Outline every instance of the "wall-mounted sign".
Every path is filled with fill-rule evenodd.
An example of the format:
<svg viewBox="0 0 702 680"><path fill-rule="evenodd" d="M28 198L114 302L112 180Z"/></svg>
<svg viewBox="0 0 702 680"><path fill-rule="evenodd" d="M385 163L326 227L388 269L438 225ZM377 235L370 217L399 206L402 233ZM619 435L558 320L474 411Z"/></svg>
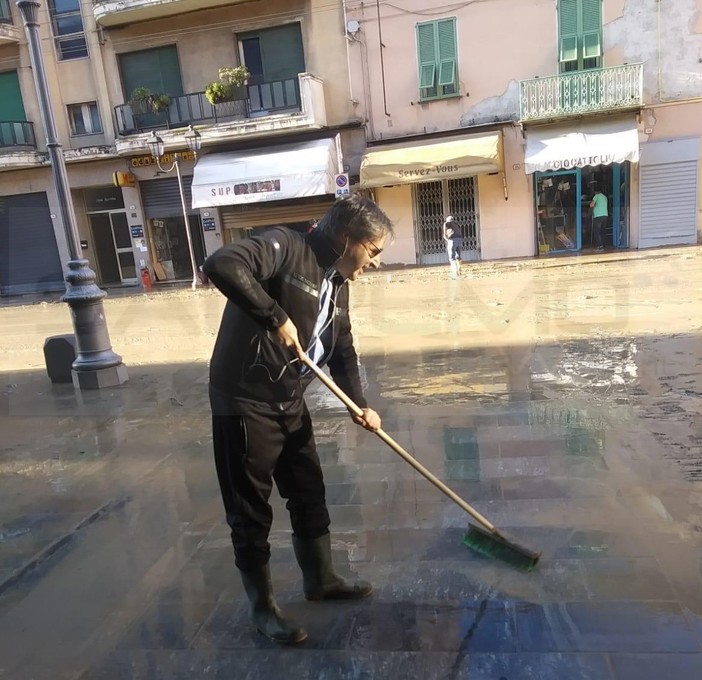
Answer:
<svg viewBox="0 0 702 680"><path fill-rule="evenodd" d="M124 202L121 189L116 187L103 187L105 188L85 189L83 193L87 212L119 209L124 208Z"/></svg>
<svg viewBox="0 0 702 680"><path fill-rule="evenodd" d="M113 184L117 187L123 187L134 188L136 185L136 180L134 175L130 172L122 172L118 171L113 174Z"/></svg>
<svg viewBox="0 0 702 680"><path fill-rule="evenodd" d="M88 241L86 240L82 240L80 241L81 247L84 250L88 249Z"/></svg>
<svg viewBox="0 0 702 680"><path fill-rule="evenodd" d="M141 225L135 225L131 227L131 234L133 238L143 238L144 236L143 226Z"/></svg>
<svg viewBox="0 0 702 680"><path fill-rule="evenodd" d="M130 165L135 168L142 167L147 167L156 165L156 160L150 155L143 156L138 156L130 159ZM188 150L186 151L177 152L183 161L196 161L196 156L194 152ZM163 155L160 160L162 164L171 164L175 159L175 153L170 152Z"/></svg>
<svg viewBox="0 0 702 680"><path fill-rule="evenodd" d="M214 218L210 217L208 218L202 218L202 226L204 231L216 231L216 222Z"/></svg>
<svg viewBox="0 0 702 680"><path fill-rule="evenodd" d="M347 173L344 173L335 175L335 188L337 197L349 194L350 193L349 182L349 177Z"/></svg>

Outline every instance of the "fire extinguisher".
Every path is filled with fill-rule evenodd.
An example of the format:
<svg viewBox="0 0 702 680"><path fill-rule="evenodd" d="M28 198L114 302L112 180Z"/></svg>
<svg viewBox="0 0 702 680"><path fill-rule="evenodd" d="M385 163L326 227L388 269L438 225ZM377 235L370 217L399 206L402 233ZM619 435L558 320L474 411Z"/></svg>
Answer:
<svg viewBox="0 0 702 680"><path fill-rule="evenodd" d="M146 292L150 292L152 289L152 281L149 269L145 267L141 269L141 278L143 287Z"/></svg>

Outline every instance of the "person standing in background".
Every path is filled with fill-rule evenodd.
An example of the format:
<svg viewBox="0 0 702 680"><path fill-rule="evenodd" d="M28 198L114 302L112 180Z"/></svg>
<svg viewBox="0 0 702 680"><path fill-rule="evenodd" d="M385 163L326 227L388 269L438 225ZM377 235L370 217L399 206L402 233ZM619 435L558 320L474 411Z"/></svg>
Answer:
<svg viewBox="0 0 702 680"><path fill-rule="evenodd" d="M589 207L593 210L593 224L595 241L597 250L604 250L604 236L608 220L608 201L606 195L604 195L598 186Z"/></svg>
<svg viewBox="0 0 702 680"><path fill-rule="evenodd" d="M461 265L461 257L462 237L453 217L448 215L443 223L442 236L446 242L446 246L449 259L450 269L450 275L452 279L456 279L460 273Z"/></svg>

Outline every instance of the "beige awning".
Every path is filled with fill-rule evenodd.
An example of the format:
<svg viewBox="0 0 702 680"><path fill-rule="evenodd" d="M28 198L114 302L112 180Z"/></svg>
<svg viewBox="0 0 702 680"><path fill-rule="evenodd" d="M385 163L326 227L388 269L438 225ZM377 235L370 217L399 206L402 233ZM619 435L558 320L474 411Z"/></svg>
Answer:
<svg viewBox="0 0 702 680"><path fill-rule="evenodd" d="M362 187L368 188L480 175L498 172L503 169L501 132L496 132L485 135L446 139L432 143L417 145L397 145L366 153L362 160L360 172L360 183Z"/></svg>

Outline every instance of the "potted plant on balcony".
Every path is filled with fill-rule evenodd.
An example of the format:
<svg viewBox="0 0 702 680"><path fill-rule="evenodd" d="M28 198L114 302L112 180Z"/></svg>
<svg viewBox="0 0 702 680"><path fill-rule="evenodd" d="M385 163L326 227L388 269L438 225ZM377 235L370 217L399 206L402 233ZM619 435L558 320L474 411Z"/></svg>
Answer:
<svg viewBox="0 0 702 680"><path fill-rule="evenodd" d="M151 92L148 88L138 87L133 91L130 99L130 103L135 113L161 113L167 110L171 102L171 96L164 94Z"/></svg>
<svg viewBox="0 0 702 680"><path fill-rule="evenodd" d="M233 98L231 88L227 84L217 81L215 81L207 85L205 89L205 95L210 104L214 105L232 100Z"/></svg>
<svg viewBox="0 0 702 680"><path fill-rule="evenodd" d="M250 73L245 65L240 65L236 67L224 67L219 69L218 76L218 80L208 84L205 90L205 96L212 105L239 100L245 100L247 97L247 92L244 86L246 80L250 77Z"/></svg>

